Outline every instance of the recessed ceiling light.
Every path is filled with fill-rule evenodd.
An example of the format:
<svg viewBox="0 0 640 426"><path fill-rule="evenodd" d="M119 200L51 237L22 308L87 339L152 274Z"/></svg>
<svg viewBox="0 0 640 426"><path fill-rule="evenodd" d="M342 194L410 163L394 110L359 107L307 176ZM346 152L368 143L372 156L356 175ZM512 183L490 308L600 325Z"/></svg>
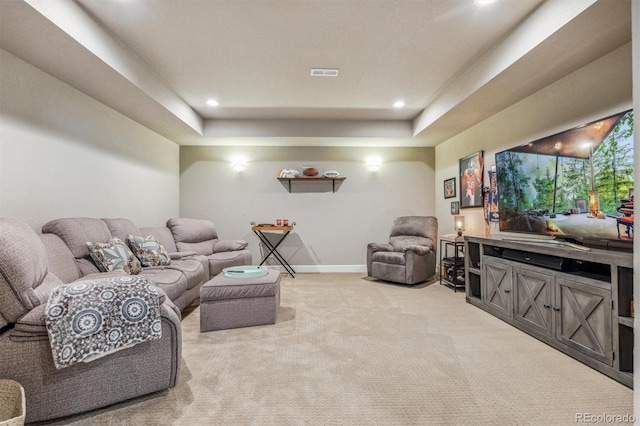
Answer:
<svg viewBox="0 0 640 426"><path fill-rule="evenodd" d="M206 101L206 105L214 107L219 105L218 101L217 101L214 99L210 99Z"/></svg>
<svg viewBox="0 0 640 426"><path fill-rule="evenodd" d="M406 105L404 101L396 101L393 105L394 108L401 108L405 106Z"/></svg>

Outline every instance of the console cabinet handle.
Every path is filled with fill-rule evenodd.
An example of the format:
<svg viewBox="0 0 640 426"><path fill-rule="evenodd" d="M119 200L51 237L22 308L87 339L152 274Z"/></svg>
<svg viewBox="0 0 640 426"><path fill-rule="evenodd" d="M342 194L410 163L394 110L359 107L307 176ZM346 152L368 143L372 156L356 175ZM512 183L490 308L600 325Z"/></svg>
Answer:
<svg viewBox="0 0 640 426"><path fill-rule="evenodd" d="M509 289L505 289L504 292L506 293L510 293L510 290Z"/></svg>
<svg viewBox="0 0 640 426"><path fill-rule="evenodd" d="M558 307L553 307L553 310L559 312L560 310L560 308Z"/></svg>
<svg viewBox="0 0 640 426"><path fill-rule="evenodd" d="M546 307L548 310L551 306L549 304L545 304L543 305L545 309Z"/></svg>

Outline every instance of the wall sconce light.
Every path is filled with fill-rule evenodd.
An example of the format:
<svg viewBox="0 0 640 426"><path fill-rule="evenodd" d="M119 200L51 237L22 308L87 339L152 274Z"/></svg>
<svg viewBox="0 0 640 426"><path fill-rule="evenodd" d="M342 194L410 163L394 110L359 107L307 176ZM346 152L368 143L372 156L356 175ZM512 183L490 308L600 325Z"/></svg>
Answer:
<svg viewBox="0 0 640 426"><path fill-rule="evenodd" d="M368 168L372 171L377 171L380 169L381 165L381 160L378 158L371 158L367 160L367 164Z"/></svg>
<svg viewBox="0 0 640 426"><path fill-rule="evenodd" d="M247 165L247 161L243 158L233 158L231 161L231 165L236 172L240 172L244 170L244 169Z"/></svg>
<svg viewBox="0 0 640 426"><path fill-rule="evenodd" d="M465 229L465 217L461 215L458 215L454 216L454 228L457 233L458 237L461 237L463 232Z"/></svg>

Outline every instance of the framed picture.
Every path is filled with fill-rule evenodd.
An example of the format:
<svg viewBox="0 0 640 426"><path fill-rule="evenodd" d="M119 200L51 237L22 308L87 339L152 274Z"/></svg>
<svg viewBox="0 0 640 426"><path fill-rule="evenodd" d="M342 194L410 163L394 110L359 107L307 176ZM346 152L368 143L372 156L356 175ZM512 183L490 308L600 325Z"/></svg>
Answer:
<svg viewBox="0 0 640 426"><path fill-rule="evenodd" d="M457 201L453 202L451 202L451 214L454 215L458 215L459 213L459 209L460 203Z"/></svg>
<svg viewBox="0 0 640 426"><path fill-rule="evenodd" d="M586 213L587 211L587 201L583 199L579 199L577 200L576 201L576 208L578 209L579 213Z"/></svg>
<svg viewBox="0 0 640 426"><path fill-rule="evenodd" d="M460 182L460 208L466 208L483 207L483 151L479 151L459 160Z"/></svg>
<svg viewBox="0 0 640 426"><path fill-rule="evenodd" d="M455 177L452 178L444 180L444 197L445 199L452 198L456 197L456 186Z"/></svg>

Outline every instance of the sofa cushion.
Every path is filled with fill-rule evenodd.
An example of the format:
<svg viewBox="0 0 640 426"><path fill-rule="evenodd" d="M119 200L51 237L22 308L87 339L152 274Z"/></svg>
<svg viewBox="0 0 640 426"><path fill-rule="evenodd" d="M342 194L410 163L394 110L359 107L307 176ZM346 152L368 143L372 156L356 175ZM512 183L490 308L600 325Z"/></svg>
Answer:
<svg viewBox="0 0 640 426"><path fill-rule="evenodd" d="M134 254L140 261L143 267L168 265L171 263L171 259L165 249L154 236L141 237L129 234L126 240Z"/></svg>
<svg viewBox="0 0 640 426"><path fill-rule="evenodd" d="M145 268L141 274L146 276L165 292L168 298L172 300L176 300L186 292L188 288L187 278L181 271L167 267L161 268Z"/></svg>
<svg viewBox="0 0 640 426"><path fill-rule="evenodd" d="M100 273L100 271L89 255L87 258L77 259L75 261L81 275L81 277L85 277L89 275L94 274Z"/></svg>
<svg viewBox="0 0 640 426"><path fill-rule="evenodd" d="M406 245L419 245L434 248L437 237L437 220L434 216L429 217L415 216L396 217L391 230L389 242L393 245L395 250L402 251Z"/></svg>
<svg viewBox="0 0 640 426"><path fill-rule="evenodd" d="M112 237L110 232L105 222L99 219L93 218L63 218L51 221L45 224L42 228L42 233L52 233L57 235L62 239L73 254L76 259L86 258L90 256L89 250L86 244L88 242L102 242L109 241Z"/></svg>
<svg viewBox="0 0 640 426"><path fill-rule="evenodd" d="M46 248L34 230L24 222L13 219L0 219L0 327L4 327L9 323L14 323L20 318L42 302L34 290L45 282L47 286L55 284L59 286L63 284L60 280L48 271Z"/></svg>
<svg viewBox="0 0 640 426"><path fill-rule="evenodd" d="M138 259L124 242L117 238L113 238L107 243L95 243L87 242L86 244L90 251L91 256L100 270L104 272L122 270L129 274L135 275L141 272L142 268Z"/></svg>
<svg viewBox="0 0 640 426"><path fill-rule="evenodd" d="M209 240L218 239L218 235L214 225L211 221L202 219L180 218L172 218L167 221L166 225L171 231L176 242L199 242Z"/></svg>
<svg viewBox="0 0 640 426"><path fill-rule="evenodd" d="M61 238L54 234L52 233L39 235L47 251L48 264L50 272L54 273L58 277L65 283L73 282L81 277L80 271L72 253Z"/></svg>
<svg viewBox="0 0 640 426"><path fill-rule="evenodd" d="M123 241L126 241L126 239L129 234L136 235L141 235L141 233L137 226L129 219L119 218L103 218L102 221L104 221L108 228L110 232L112 237L118 238Z"/></svg>
<svg viewBox="0 0 640 426"><path fill-rule="evenodd" d="M55 288L59 286L64 284L54 273L49 272L45 277L41 284L33 290L35 295L38 300L38 304L46 304L50 295Z"/></svg>
<svg viewBox="0 0 640 426"><path fill-rule="evenodd" d="M167 226L171 231L178 251L195 251L199 254L204 255L208 255L213 253L213 248L218 238L217 232L213 223L208 220L184 218L172 218L167 221Z"/></svg>
<svg viewBox="0 0 640 426"><path fill-rule="evenodd" d="M208 265L206 265L206 270L202 263L197 259L182 259L174 261L168 266L166 268L174 269L179 271L184 274L187 279L187 288L190 289L205 282L209 279L209 274Z"/></svg>
<svg viewBox="0 0 640 426"><path fill-rule="evenodd" d="M201 242L193 243L189 243L177 242L176 245L179 252L184 251L189 251L194 252L199 255L207 256L215 252L213 248L217 240L209 240Z"/></svg>

